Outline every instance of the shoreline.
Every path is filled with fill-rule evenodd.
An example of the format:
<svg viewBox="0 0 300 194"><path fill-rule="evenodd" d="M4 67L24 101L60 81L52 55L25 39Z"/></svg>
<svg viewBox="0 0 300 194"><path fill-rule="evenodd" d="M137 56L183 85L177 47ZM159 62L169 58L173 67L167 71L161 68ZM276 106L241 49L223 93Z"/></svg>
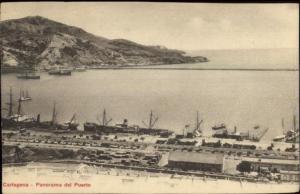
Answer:
<svg viewBox="0 0 300 194"><path fill-rule="evenodd" d="M143 65L127 65L119 66L113 67L115 66L108 67L102 66L98 66L94 68L89 67L85 69L88 70L129 70L127 69L136 70L189 70L210 71L299 71L299 69L291 68L208 68L210 67L205 68L201 67L197 68L193 67L192 68L180 67L170 67L172 66L181 65L185 65L201 63L206 63L210 61L208 59L208 61L193 63L188 63L168 64L159 64L153 65L155 64ZM17 74L25 72L23 71L25 70L15 68L11 70L12 69L3 69L3 67L1 67L1 74ZM47 70L39 70L39 72L47 72ZM160 67L162 66L169 66L167 67Z"/></svg>

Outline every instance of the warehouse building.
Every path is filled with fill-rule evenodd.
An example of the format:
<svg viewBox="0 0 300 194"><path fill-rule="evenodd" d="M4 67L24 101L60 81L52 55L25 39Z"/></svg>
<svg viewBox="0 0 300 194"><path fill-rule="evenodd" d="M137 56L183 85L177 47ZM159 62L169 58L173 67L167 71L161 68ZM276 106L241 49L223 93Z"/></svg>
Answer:
<svg viewBox="0 0 300 194"><path fill-rule="evenodd" d="M262 169L267 169L271 172L290 171L299 171L300 169L300 164L298 160L282 159L278 159L260 158L245 157L241 160L244 161L249 162L251 166L251 171L259 171Z"/></svg>
<svg viewBox="0 0 300 194"><path fill-rule="evenodd" d="M280 173L280 179L283 181L290 181L299 182L300 180L300 171L287 171L281 170Z"/></svg>
<svg viewBox="0 0 300 194"><path fill-rule="evenodd" d="M211 172L222 172L223 170L223 161L224 155L222 154L217 154L201 153L189 152L185 152L173 151L175 152L170 152L168 160L168 166L173 169L190 170L204 171Z"/></svg>

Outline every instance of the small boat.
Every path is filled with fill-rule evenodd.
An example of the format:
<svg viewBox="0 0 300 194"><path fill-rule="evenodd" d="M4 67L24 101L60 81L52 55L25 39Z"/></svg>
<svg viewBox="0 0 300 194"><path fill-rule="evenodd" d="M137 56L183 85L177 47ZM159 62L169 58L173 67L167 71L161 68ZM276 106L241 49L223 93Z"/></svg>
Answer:
<svg viewBox="0 0 300 194"><path fill-rule="evenodd" d="M212 129L213 130L214 130L226 129L226 126L223 122L222 124L213 126Z"/></svg>
<svg viewBox="0 0 300 194"><path fill-rule="evenodd" d="M71 71L72 73L71 69L69 69L61 67L55 67L49 71L48 74L51 75L71 75Z"/></svg>
<svg viewBox="0 0 300 194"><path fill-rule="evenodd" d="M286 135L280 135L275 137L274 136L273 141L278 142L284 141L286 137Z"/></svg>
<svg viewBox="0 0 300 194"><path fill-rule="evenodd" d="M53 69L49 70L48 74L51 75L57 75L61 72L60 71L59 69Z"/></svg>
<svg viewBox="0 0 300 194"><path fill-rule="evenodd" d="M86 69L83 65L82 67L76 67L75 66L74 71L78 72L82 72L86 71Z"/></svg>
<svg viewBox="0 0 300 194"><path fill-rule="evenodd" d="M61 69L59 70L51 70L47 73L50 75L71 75L71 70L67 69Z"/></svg>
<svg viewBox="0 0 300 194"><path fill-rule="evenodd" d="M18 75L17 76L18 79L40 79L40 75L36 75L38 74L32 72L32 73L25 72L25 73Z"/></svg>
<svg viewBox="0 0 300 194"><path fill-rule="evenodd" d="M73 72L69 69L61 69L59 73L59 75L71 75L71 72Z"/></svg>
<svg viewBox="0 0 300 194"><path fill-rule="evenodd" d="M24 95L24 91L22 91L20 97L17 101L28 101L33 99L29 96L28 92L27 90L25 94Z"/></svg>

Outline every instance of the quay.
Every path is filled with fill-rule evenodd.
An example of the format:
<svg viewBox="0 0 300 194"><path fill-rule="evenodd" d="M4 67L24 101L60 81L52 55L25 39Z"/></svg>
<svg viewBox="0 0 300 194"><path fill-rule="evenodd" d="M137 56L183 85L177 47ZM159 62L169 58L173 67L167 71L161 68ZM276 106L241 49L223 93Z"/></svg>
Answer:
<svg viewBox="0 0 300 194"><path fill-rule="evenodd" d="M69 136L47 132L38 135L33 131L27 130L32 134L27 136L19 132L13 133L2 130L2 145L11 151L18 159L16 148L33 152L33 155L27 157L28 162L32 161L41 162L47 162L51 161L59 163L82 163L101 166L108 168L116 168L126 170L130 169L140 171L168 174L193 176L202 177L209 177L216 179L244 180L249 182L273 180L280 181L298 181L300 176L299 172L300 168L298 152L290 152L271 150L248 150L233 148L217 148L204 146L186 145L177 145L157 144L141 142L124 142L117 139L101 139L95 140L90 137L74 138L74 136ZM177 153L179 157L176 163L172 163L171 157L172 153ZM213 158L217 156L224 158L216 164L220 166L216 166ZM3 155L8 160L3 163L12 163L11 156ZM260 162L248 160L252 158L260 159ZM45 155L37 155L34 153L40 153L45 151ZM255 177L249 174L251 171L256 173ZM262 162L268 158L268 163ZM16 157L13 161L17 161Z"/></svg>

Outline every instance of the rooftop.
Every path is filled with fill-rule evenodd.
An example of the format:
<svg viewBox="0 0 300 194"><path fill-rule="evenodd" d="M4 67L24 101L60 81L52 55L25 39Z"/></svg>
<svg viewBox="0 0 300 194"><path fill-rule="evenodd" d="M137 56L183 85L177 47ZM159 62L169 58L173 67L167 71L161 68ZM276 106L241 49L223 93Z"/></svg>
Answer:
<svg viewBox="0 0 300 194"><path fill-rule="evenodd" d="M283 164L298 165L300 164L299 160L283 159L277 159L261 158L257 158L247 157L243 157L243 159L241 160L245 161L259 163L276 164Z"/></svg>
<svg viewBox="0 0 300 194"><path fill-rule="evenodd" d="M170 152L168 161L169 160L170 161L191 162L196 163L215 164L223 164L223 154L212 154L204 153L186 152L182 152L176 151L174 152Z"/></svg>
<svg viewBox="0 0 300 194"><path fill-rule="evenodd" d="M300 175L300 171L288 171L280 170L280 173L283 174L293 174Z"/></svg>

